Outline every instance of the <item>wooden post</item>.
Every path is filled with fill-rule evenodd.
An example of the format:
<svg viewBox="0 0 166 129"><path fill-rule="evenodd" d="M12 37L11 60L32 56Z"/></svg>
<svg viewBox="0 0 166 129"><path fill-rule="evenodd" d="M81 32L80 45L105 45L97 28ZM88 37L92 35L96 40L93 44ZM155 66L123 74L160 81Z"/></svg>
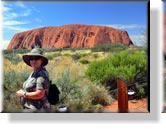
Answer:
<svg viewBox="0 0 166 129"><path fill-rule="evenodd" d="M118 108L119 112L125 113L123 112L128 112L128 86L124 79L122 77L118 77L117 81L117 85L118 91L117 89L118 95Z"/></svg>

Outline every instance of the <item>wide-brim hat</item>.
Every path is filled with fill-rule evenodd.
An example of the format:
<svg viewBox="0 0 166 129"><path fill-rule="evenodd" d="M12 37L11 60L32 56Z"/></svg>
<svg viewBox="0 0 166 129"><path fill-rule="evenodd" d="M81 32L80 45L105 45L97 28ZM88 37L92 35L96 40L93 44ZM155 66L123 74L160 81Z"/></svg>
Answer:
<svg viewBox="0 0 166 129"><path fill-rule="evenodd" d="M48 64L48 59L43 55L43 51L39 48L35 48L33 49L28 53L22 56L23 60L27 65L31 66L30 63L30 57L35 56L41 57L43 60L42 66L44 66Z"/></svg>

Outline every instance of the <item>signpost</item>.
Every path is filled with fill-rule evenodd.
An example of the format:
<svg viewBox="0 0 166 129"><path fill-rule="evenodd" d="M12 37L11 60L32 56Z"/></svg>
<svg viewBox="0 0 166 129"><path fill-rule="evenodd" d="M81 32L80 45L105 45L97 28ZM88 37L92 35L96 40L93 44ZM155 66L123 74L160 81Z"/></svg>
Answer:
<svg viewBox="0 0 166 129"><path fill-rule="evenodd" d="M128 86L126 82L122 77L118 77L117 81L117 85L118 91L117 89L118 95L118 108L119 112L123 113L128 112Z"/></svg>

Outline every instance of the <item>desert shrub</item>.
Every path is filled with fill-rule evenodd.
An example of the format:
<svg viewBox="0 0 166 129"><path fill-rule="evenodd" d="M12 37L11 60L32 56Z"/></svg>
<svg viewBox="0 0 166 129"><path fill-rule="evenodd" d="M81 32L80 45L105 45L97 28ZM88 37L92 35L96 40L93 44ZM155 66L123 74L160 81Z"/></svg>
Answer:
<svg viewBox="0 0 166 129"><path fill-rule="evenodd" d="M43 48L41 49L45 52L56 52L58 50L55 48L44 48L43 50Z"/></svg>
<svg viewBox="0 0 166 129"><path fill-rule="evenodd" d="M22 61L22 58L20 57L16 54L6 54L5 53L4 58L9 60L12 64L17 64Z"/></svg>
<svg viewBox="0 0 166 129"><path fill-rule="evenodd" d="M83 48L68 48L65 50L72 50L70 51L74 52L78 50L87 50L89 48L85 48L81 47Z"/></svg>
<svg viewBox="0 0 166 129"><path fill-rule="evenodd" d="M128 53L130 52L126 50L121 52L113 54L112 56L107 58L100 61L95 61L90 64L86 72L86 76L92 81L97 82L104 84L105 84L111 80L116 80L118 76L122 76L128 83L130 83L134 82L137 77L138 76L142 76L146 75L147 66L147 61L145 52L143 51L136 52L132 54Z"/></svg>
<svg viewBox="0 0 166 129"><path fill-rule="evenodd" d="M10 54L8 55L13 54L22 54L27 53L31 50L25 49L23 49L19 48L19 49L5 50L3 50L3 54Z"/></svg>
<svg viewBox="0 0 166 129"><path fill-rule="evenodd" d="M54 52L59 51L60 52L64 50L70 50L74 52L77 50L85 50L89 48L40 48L46 52Z"/></svg>
<svg viewBox="0 0 166 129"><path fill-rule="evenodd" d="M127 49L128 47L128 46L121 43L109 43L105 44L100 44L96 46L91 49L93 52L101 52L99 51L109 52L107 51L115 52Z"/></svg>
<svg viewBox="0 0 166 129"><path fill-rule="evenodd" d="M116 89L110 90L110 93L113 99L118 99L117 88Z"/></svg>
<svg viewBox="0 0 166 129"><path fill-rule="evenodd" d="M13 91L16 89L22 88L23 82L27 79L30 74L30 72L25 70L25 71L20 72L18 71L13 70L9 71L5 71L4 74L4 88L8 90Z"/></svg>
<svg viewBox="0 0 166 129"><path fill-rule="evenodd" d="M54 59L56 57L61 56L61 53L55 53L47 55L47 58L50 60Z"/></svg>
<svg viewBox="0 0 166 129"><path fill-rule="evenodd" d="M103 86L101 85L94 85L90 87L91 93L90 94L92 97L92 104L95 105L99 104L105 106L106 105L110 105L112 102L112 97L110 96L108 91L110 91Z"/></svg>
<svg viewBox="0 0 166 129"><path fill-rule="evenodd" d="M63 77L58 79L57 78L56 83L59 88L61 92L60 98L60 102L59 103L68 105L71 112L83 112L96 111L100 109L104 105L111 104L112 100L112 98L109 94L107 89L106 89L102 86L97 86L91 83L90 82L83 85L71 80L69 70L65 70L62 76Z"/></svg>
<svg viewBox="0 0 166 129"><path fill-rule="evenodd" d="M83 64L88 64L89 62L89 61L85 59L81 59L79 62Z"/></svg>
<svg viewBox="0 0 166 129"><path fill-rule="evenodd" d="M22 112L22 108L20 103L20 99L16 97L16 91L11 92L6 90L4 90L3 93L4 94L3 99L3 112L10 113L10 112L13 113L14 111L14 113L18 112Z"/></svg>
<svg viewBox="0 0 166 129"><path fill-rule="evenodd" d="M56 81L56 83L58 86L61 92L60 101L60 103L64 103L68 102L65 100L67 100L69 96L73 96L74 98L74 94L79 91L76 90L78 90L78 86L76 85L74 81L71 80L69 70L65 70L62 74L62 78L58 78Z"/></svg>
<svg viewBox="0 0 166 129"><path fill-rule="evenodd" d="M61 93L60 96L60 101L59 103L68 105L70 109L71 112L80 111L84 110L82 109L85 108L86 108L87 102L85 106L82 99L82 102L81 99L83 96L83 92L81 90L80 86L76 84L76 82L71 80L69 70L65 70L63 74L62 73L62 78L57 79L56 82L56 83L59 88Z"/></svg>
<svg viewBox="0 0 166 129"><path fill-rule="evenodd" d="M66 54L63 54L63 56L70 57L72 55L68 53L64 53Z"/></svg>
<svg viewBox="0 0 166 129"><path fill-rule="evenodd" d="M89 55L89 53L80 53L81 58L82 57L85 57Z"/></svg>
<svg viewBox="0 0 166 129"><path fill-rule="evenodd" d="M60 52L66 49L64 48L56 48L56 51L60 51Z"/></svg>
<svg viewBox="0 0 166 129"><path fill-rule="evenodd" d="M147 54L148 49L146 45L144 46L133 46L138 50L142 50L146 52Z"/></svg>
<svg viewBox="0 0 166 129"><path fill-rule="evenodd" d="M98 58L100 56L96 53L94 54L93 55L94 58Z"/></svg>
<svg viewBox="0 0 166 129"><path fill-rule="evenodd" d="M28 77L30 73L29 71L18 72L13 70L11 71L5 71L4 74L3 89L4 97L3 106L4 108L3 112L19 112L23 111L21 109L20 99L16 97L16 91L17 91L22 88L23 83Z"/></svg>
<svg viewBox="0 0 166 129"><path fill-rule="evenodd" d="M30 50L26 49L18 48L20 49L15 49L15 53L20 54L22 54L30 52Z"/></svg>
<svg viewBox="0 0 166 129"><path fill-rule="evenodd" d="M60 52L64 50L63 48L39 48L45 52Z"/></svg>
<svg viewBox="0 0 166 129"><path fill-rule="evenodd" d="M144 88L142 87L140 87L136 89L136 99L140 99L146 97L147 95L147 94Z"/></svg>
<svg viewBox="0 0 166 129"><path fill-rule="evenodd" d="M77 60L81 58L80 54L76 53L72 55L72 59L75 60Z"/></svg>

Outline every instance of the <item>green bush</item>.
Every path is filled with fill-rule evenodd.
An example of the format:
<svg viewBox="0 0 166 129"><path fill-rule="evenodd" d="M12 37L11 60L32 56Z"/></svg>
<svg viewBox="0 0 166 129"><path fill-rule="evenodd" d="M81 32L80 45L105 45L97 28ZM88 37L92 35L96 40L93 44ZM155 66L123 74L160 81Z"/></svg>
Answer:
<svg viewBox="0 0 166 129"><path fill-rule="evenodd" d="M55 53L47 55L47 58L50 60L54 59L56 57L61 56L61 53Z"/></svg>
<svg viewBox="0 0 166 129"><path fill-rule="evenodd" d="M66 54L63 54L63 56L70 57L72 55L68 53L64 53Z"/></svg>
<svg viewBox="0 0 166 129"><path fill-rule="evenodd" d="M81 53L80 56L83 57L89 56L89 53Z"/></svg>
<svg viewBox="0 0 166 129"><path fill-rule="evenodd" d="M83 82L84 80L80 81L84 83L81 84L76 81L71 80L69 70L65 70L63 74L62 73L62 78L57 79L56 82L57 85L60 90L61 94L60 95L60 101L59 103L68 105L69 107L70 112L93 112L97 111L102 107L105 105L107 105L111 104L112 100L112 98L109 94L108 90L105 87L101 86L95 85L89 82Z"/></svg>
<svg viewBox="0 0 166 129"><path fill-rule="evenodd" d="M3 102L3 112L7 113L11 113L9 112L13 113L22 112L22 107L21 106L20 99L16 97L16 91L11 92L6 90L3 91L4 94L3 99L4 97Z"/></svg>
<svg viewBox="0 0 166 129"><path fill-rule="evenodd" d="M60 99L60 103L67 103L67 100L69 99L69 95L70 96L74 97L74 95L76 92L80 92L78 90L78 86L76 85L74 81L71 80L69 70L65 70L62 74L62 78L58 78L56 81L56 83L60 90L61 94Z"/></svg>
<svg viewBox="0 0 166 129"><path fill-rule="evenodd" d="M12 70L10 71L5 71L4 74L4 88L8 90L13 91L16 89L18 89L22 88L23 82L27 79L30 74L30 72L25 70L25 71L20 72L18 71Z"/></svg>
<svg viewBox="0 0 166 129"><path fill-rule="evenodd" d="M19 49L5 50L3 50L3 54L10 54L8 55L15 54L22 54L30 52L31 51L27 49L23 49L19 48Z"/></svg>
<svg viewBox="0 0 166 129"><path fill-rule="evenodd" d="M45 52L54 52L59 51L55 48L44 48L43 50L43 48L41 49Z"/></svg>
<svg viewBox="0 0 166 129"><path fill-rule="evenodd" d="M76 53L72 55L72 59L75 60L77 60L81 58L80 54Z"/></svg>
<svg viewBox="0 0 166 129"><path fill-rule="evenodd" d="M143 51L136 52L132 54L127 50L121 52L113 54L112 56L107 58L100 61L95 61L90 64L86 72L86 76L92 81L97 82L104 84L112 80L116 80L118 76L122 76L128 83L130 83L134 82L137 77L138 76L142 75L140 76L146 75L147 65L147 58L145 52Z"/></svg>
<svg viewBox="0 0 166 129"><path fill-rule="evenodd" d="M104 106L109 105L112 103L112 96L111 98L108 91L110 91L103 86L101 85L94 85L89 89L91 89L91 93L90 93L92 97L92 104L95 105L99 104Z"/></svg>
<svg viewBox="0 0 166 129"><path fill-rule="evenodd" d="M94 59L95 58L98 58L99 57L97 53L93 54Z"/></svg>
<svg viewBox="0 0 166 129"><path fill-rule="evenodd" d="M128 46L121 43L107 43L105 44L100 44L91 49L93 52L101 52L99 51L109 52L107 51L115 52L127 49L128 47Z"/></svg>
<svg viewBox="0 0 166 129"><path fill-rule="evenodd" d="M74 52L77 50L87 50L89 48L40 48L45 52L55 52L59 51L60 52L64 50L70 50Z"/></svg>
<svg viewBox="0 0 166 129"><path fill-rule="evenodd" d="M3 106L4 108L3 112L21 112L22 110L21 111L22 107L21 109L20 99L16 97L16 91L17 91L22 88L23 82L27 79L30 74L30 72L28 71L18 72L13 70L11 71L6 71L4 72L3 89L4 97Z"/></svg>
<svg viewBox="0 0 166 129"><path fill-rule="evenodd" d="M81 90L80 86L76 84L76 82L71 80L69 70L65 70L63 74L62 73L62 78L57 79L56 82L56 83L59 88L61 93L60 96L60 101L59 103L68 105L69 108L71 112L84 111L82 110L86 109L89 104L87 100L85 104L84 100L85 98L83 97L85 92L81 91Z"/></svg>
<svg viewBox="0 0 166 129"><path fill-rule="evenodd" d="M22 61L22 58L15 54L5 54L4 57L6 59L8 59L11 63L16 65L17 64Z"/></svg>
<svg viewBox="0 0 166 129"><path fill-rule="evenodd" d="M72 50L70 51L74 52L78 50L88 50L90 48L65 48L65 50Z"/></svg>
<svg viewBox="0 0 166 129"><path fill-rule="evenodd" d="M21 57L17 54L24 54L29 52L31 50L25 49L23 49L19 48L20 49L5 50L3 50L3 56L4 58L9 60L11 63L16 65L17 64L22 61L22 57Z"/></svg>
<svg viewBox="0 0 166 129"><path fill-rule="evenodd" d="M80 63L84 64L88 64L90 62L88 60L84 59L83 59L79 61Z"/></svg>
<svg viewBox="0 0 166 129"><path fill-rule="evenodd" d="M64 48L39 48L45 52L60 52L64 50Z"/></svg>
<svg viewBox="0 0 166 129"><path fill-rule="evenodd" d="M148 50L147 46L136 46L134 47L138 50L142 50L146 52L146 54Z"/></svg>
<svg viewBox="0 0 166 129"><path fill-rule="evenodd" d="M136 89L136 99L140 99L146 97L147 94L146 93L145 89L141 87L140 87Z"/></svg>

